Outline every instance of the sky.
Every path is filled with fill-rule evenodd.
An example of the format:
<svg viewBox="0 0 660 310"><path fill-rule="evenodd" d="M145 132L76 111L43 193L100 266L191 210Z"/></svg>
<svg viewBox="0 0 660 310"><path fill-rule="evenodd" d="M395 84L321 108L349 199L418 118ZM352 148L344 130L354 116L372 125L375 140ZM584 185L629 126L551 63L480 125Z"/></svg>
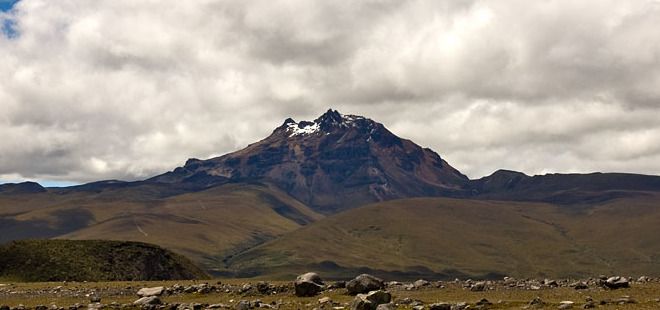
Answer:
<svg viewBox="0 0 660 310"><path fill-rule="evenodd" d="M398 1L392 0L339 1L167 0L23 0L14 4L0 0L0 165L0 182L34 180L48 184L71 184L106 179L137 180L171 170L191 158L208 158L231 152L267 136L289 116L297 120L312 120L330 108L375 119L398 135L435 150L452 165L473 179L488 175L498 169L511 169L533 174L603 171L660 174L660 1L568 0L529 1L525 0Z"/></svg>

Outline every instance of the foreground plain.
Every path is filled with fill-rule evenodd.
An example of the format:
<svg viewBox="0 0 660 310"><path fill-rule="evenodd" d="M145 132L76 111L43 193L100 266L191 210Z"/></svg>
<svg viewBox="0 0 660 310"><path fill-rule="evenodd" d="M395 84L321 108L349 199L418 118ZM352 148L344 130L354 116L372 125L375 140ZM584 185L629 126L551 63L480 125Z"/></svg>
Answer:
<svg viewBox="0 0 660 310"><path fill-rule="evenodd" d="M263 304L262 308L291 309L350 309L350 303L353 299L344 288L328 289L313 297L295 297L291 282L275 281L259 282L252 280L216 281L114 282L93 282L12 283L0 282L0 306L5 305L15 309L21 305L28 309L41 305L54 309L60 307L66 309L77 304L84 309L89 307L91 297L99 297L107 309L122 308L139 298L135 295L140 288L162 286L169 288L176 287L206 287L210 289L186 293L182 292L162 296L161 300L169 305L186 304L198 304L199 309L214 307L236 309L240 301L248 301L253 303L258 300ZM487 309L557 309L562 301L574 301L573 309L581 309L586 303L588 296L595 301L597 309L660 309L660 280L655 279L648 282L633 282L630 288L611 290L592 285L588 289L578 290L561 284L569 281L559 281L560 287L544 285L542 281L527 280L506 284L502 281L489 282L485 291L474 292L469 289L469 281L430 282L426 285L413 288L411 283L391 284L387 287L399 309L412 309L414 304L402 304L412 301L423 305L424 309L429 309L430 304L441 302L456 304L463 302L467 303L470 309L479 308L476 303L485 298L492 304L480 308ZM529 302L538 297L546 304L540 307L530 307ZM321 304L318 299L329 297L333 302ZM265 283L271 289L263 291L257 288ZM608 303L600 306L601 301Z"/></svg>

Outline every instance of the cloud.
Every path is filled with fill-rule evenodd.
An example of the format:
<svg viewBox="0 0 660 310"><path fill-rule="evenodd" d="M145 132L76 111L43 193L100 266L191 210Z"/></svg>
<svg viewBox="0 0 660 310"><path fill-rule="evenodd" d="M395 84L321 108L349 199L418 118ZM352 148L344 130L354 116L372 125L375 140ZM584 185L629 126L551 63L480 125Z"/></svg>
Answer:
<svg viewBox="0 0 660 310"><path fill-rule="evenodd" d="M554 1L534 2L518 0L464 1L220 1L151 1L21 0L10 12L0 12L1 25L11 24L15 34L0 36L0 179L27 179L82 182L103 179L140 179L172 169L190 157L205 158L236 150L269 134L286 117L311 120L331 106L345 113L362 114L382 122L396 133L434 149L457 168L475 178L502 167L532 173L551 172L623 171L660 174L660 87L660 6L657 1Z"/></svg>

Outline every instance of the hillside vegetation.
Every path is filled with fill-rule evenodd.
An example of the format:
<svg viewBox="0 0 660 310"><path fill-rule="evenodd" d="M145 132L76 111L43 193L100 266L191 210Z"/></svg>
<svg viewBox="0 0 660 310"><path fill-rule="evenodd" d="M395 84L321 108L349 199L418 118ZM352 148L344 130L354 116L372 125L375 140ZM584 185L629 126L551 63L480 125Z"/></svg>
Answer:
<svg viewBox="0 0 660 310"><path fill-rule="evenodd" d="M147 185L95 191L84 191L65 193L51 192L27 196L22 201L12 196L0 196L0 243L18 239L36 238L89 239L109 239L144 242L158 245L182 254L207 268L223 265L223 258L292 231L322 217L301 203L276 189L263 184L228 184L203 191L188 193L157 199L157 189Z"/></svg>
<svg viewBox="0 0 660 310"><path fill-rule="evenodd" d="M660 268L660 237L656 232L660 224L660 211L656 203L658 197L616 200L603 205L586 207L564 207L539 203L504 202L425 198L390 201L348 211L325 219L234 257L230 262L230 267L245 275L288 276L310 268L340 278L359 271L368 271L394 279L423 277L432 278L475 277L500 277L504 275L519 277L586 277L601 274L645 274L658 275Z"/></svg>
<svg viewBox="0 0 660 310"><path fill-rule="evenodd" d="M0 278L9 279L15 281L31 281L35 282L54 281L107 281L152 280L197 279L208 277L205 273L186 258L156 246L142 243L130 242L90 240L25 240L14 241L0 247Z"/></svg>

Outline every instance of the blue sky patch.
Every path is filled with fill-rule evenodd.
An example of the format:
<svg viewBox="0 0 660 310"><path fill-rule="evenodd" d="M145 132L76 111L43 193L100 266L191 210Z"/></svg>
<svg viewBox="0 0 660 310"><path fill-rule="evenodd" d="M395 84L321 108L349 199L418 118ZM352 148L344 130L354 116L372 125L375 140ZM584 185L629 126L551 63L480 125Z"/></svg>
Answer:
<svg viewBox="0 0 660 310"><path fill-rule="evenodd" d="M16 2L17 4L18 0L0 0L0 11L7 11L12 9L15 4Z"/></svg>

